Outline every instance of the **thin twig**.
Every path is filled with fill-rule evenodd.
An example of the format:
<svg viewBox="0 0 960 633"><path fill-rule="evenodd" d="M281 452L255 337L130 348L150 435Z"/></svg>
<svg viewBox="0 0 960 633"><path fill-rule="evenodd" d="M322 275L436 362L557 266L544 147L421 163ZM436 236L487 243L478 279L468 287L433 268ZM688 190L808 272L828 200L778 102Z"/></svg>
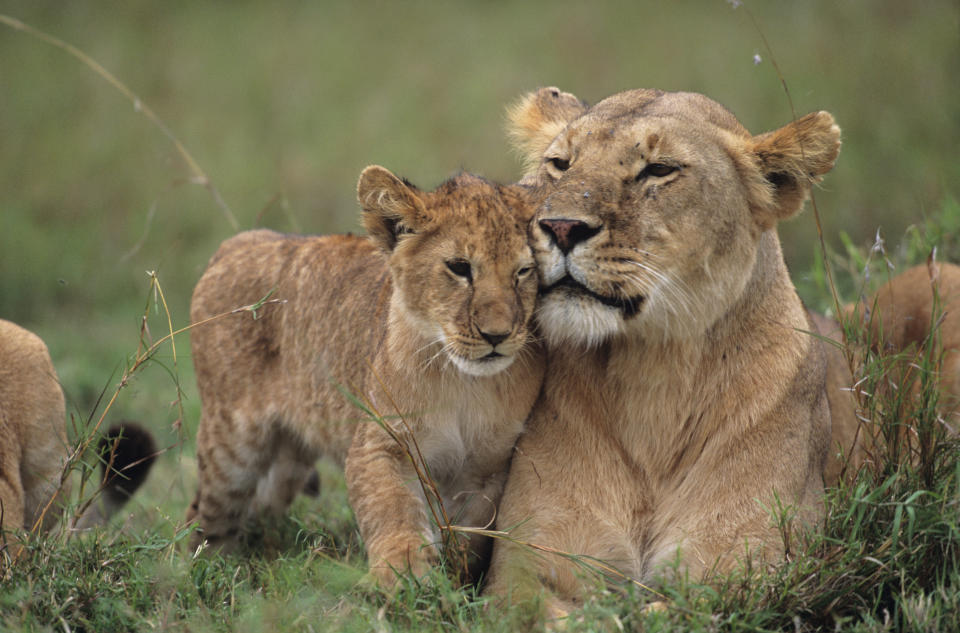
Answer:
<svg viewBox="0 0 960 633"><path fill-rule="evenodd" d="M23 32L64 51L91 69L109 83L133 104L135 111L143 113L173 144L191 172L190 181L207 189L235 232L239 229L239 224L230 208L210 179L183 144L172 131L154 112L146 103L121 81L95 60L78 48L64 41L8 15L0 14L0 22L13 29Z"/></svg>
<svg viewBox="0 0 960 633"><path fill-rule="evenodd" d="M834 281L829 260L826 249L821 220L812 186L809 193L824 266L824 270L834 303L835 312L838 316L842 313L839 298ZM763 44L764 49L781 83L790 108L792 120L795 124L797 115L793 100L786 80L777 62L771 46L753 13L744 5L743 9L749 17ZM805 154L802 139L800 137L800 149L802 158L805 162ZM847 343L845 330L841 329L844 345Z"/></svg>

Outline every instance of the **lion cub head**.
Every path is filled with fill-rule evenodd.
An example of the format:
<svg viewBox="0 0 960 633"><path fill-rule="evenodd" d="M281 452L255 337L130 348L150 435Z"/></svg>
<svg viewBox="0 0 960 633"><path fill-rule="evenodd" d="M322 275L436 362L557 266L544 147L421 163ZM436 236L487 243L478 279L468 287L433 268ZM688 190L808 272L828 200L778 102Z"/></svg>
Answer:
<svg viewBox="0 0 960 633"><path fill-rule="evenodd" d="M812 113L768 134L753 136L724 107L700 94L637 90L620 93L589 108L568 95L562 108L550 107L557 89L547 88L528 96L510 111L512 134L518 147L538 163L525 179L536 183L541 201L531 228L542 293L539 317L546 338L555 345L565 342L594 345L620 333L664 341L700 335L738 302L748 281L765 268L758 256L761 237L779 221L798 213L811 185L832 168L839 151L839 129L828 112ZM558 116L564 120L558 133Z"/></svg>
<svg viewBox="0 0 960 633"><path fill-rule="evenodd" d="M423 192L380 166L370 166L363 171L358 184L358 199L363 211L363 222L371 239L388 257L394 288L392 308L429 343L439 343L443 353L462 373L478 376L494 375L511 365L532 335L529 326L537 295L538 275L527 237L527 226L534 210L523 187L501 186L468 174L458 175L431 192Z"/></svg>

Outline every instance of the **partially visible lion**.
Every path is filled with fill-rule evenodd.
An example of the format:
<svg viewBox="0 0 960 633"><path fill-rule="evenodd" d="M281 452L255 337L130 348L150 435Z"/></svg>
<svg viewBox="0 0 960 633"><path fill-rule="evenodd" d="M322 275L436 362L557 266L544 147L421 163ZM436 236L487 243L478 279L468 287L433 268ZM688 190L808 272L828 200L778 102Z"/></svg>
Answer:
<svg viewBox="0 0 960 633"><path fill-rule="evenodd" d="M46 346L38 336L9 321L0 320L0 496L1 526L31 530L42 517L45 528L58 516L59 504L40 517L58 487L69 452L65 427L66 414L63 394Z"/></svg>
<svg viewBox="0 0 960 633"><path fill-rule="evenodd" d="M569 121L583 112L587 104L571 93L563 92L554 86L529 93L516 103L508 108L507 115L509 122L508 133L524 165L525 171L521 184L533 184L536 180L536 169L539 165L540 157L552 141L566 126Z"/></svg>
<svg viewBox="0 0 960 633"><path fill-rule="evenodd" d="M0 319L0 527L1 531L47 529L62 516L63 505L69 500L70 480L64 477L64 469L72 448L67 440L64 396L46 346L38 336L11 322ZM122 505L145 477L154 456L153 442L149 433L132 423L112 427L101 441L101 453L110 465L104 478L102 506L96 505L80 518L81 527L88 527L102 522Z"/></svg>
<svg viewBox="0 0 960 633"><path fill-rule="evenodd" d="M917 355L929 353L939 370L935 378L938 384L938 412L945 417L945 425L955 434L959 427L956 415L960 402L960 267L953 264L932 262L928 265L915 266L894 277L870 297L847 308L845 318L853 320L853 328L865 328L867 340L878 354L904 355L895 366L910 375L892 375L887 378L916 392L920 367L925 363ZM828 485L835 485L844 472L854 473L877 447L873 445L878 429L871 424L861 424L857 414L857 401L854 395L854 378L848 361L840 348L844 343L840 324L835 320L810 311L817 333L824 337L822 344L827 360L827 390L833 425L831 448L824 479Z"/></svg>
<svg viewBox="0 0 960 633"><path fill-rule="evenodd" d="M784 263L775 226L799 212L811 186L835 165L841 134L831 114L817 111L767 134L751 135L726 108L699 94L634 89L572 113L562 131L521 129L523 135L550 139L539 159L535 180L540 204L533 221L533 246L541 277L539 321L547 346L549 372L512 464L497 523L512 536L496 542L488 591L521 599L544 590L547 613L561 616L579 603L585 588L570 557L543 555L513 542L528 542L612 566L630 578L647 582L675 563L695 579L730 570L748 557L774 562L784 555L784 542L772 516L782 504L795 523L815 524L824 516L822 472L830 439L830 418L824 389L825 361ZM513 113L520 120L538 119L522 110Z"/></svg>
<svg viewBox="0 0 960 633"><path fill-rule="evenodd" d="M314 461L322 454L345 466L348 491L375 578L391 586L401 571L423 574L437 550L439 521L480 528L492 524L514 442L540 389L544 363L530 326L538 287L535 262L526 237L532 208L522 187L497 185L464 173L431 192L424 192L374 165L362 173L357 193L369 236L301 237L258 229L228 239L215 254L194 291L190 317L196 323L270 296L254 319L248 312L218 319L194 329L190 338L203 410L197 440L200 485L188 516L200 522L196 540L227 547L235 545L247 519L265 511L282 512L312 474ZM420 478L435 482L446 517ZM470 549L481 558L486 545L476 538ZM357 405L357 400L382 418L379 423Z"/></svg>
<svg viewBox="0 0 960 633"><path fill-rule="evenodd" d="M939 350L942 354L938 379L941 391L940 404L944 411L956 411L960 396L960 268L953 263L933 263L913 267L896 276L880 288L869 302L856 305L854 313L871 331L871 339L875 345L882 345L886 352L916 351L936 342L927 340L934 329L939 337Z"/></svg>

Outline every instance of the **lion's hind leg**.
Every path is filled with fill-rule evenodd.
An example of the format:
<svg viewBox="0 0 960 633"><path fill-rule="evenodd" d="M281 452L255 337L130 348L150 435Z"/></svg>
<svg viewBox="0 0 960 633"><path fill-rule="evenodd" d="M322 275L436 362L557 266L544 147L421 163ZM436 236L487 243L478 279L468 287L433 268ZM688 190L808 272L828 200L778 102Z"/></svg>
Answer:
<svg viewBox="0 0 960 633"><path fill-rule="evenodd" d="M248 523L266 514L275 515L283 514L308 480L314 468L316 453L306 447L297 435L285 428L282 421L273 416L264 416L261 420L243 419L233 412L219 412L217 417L205 414L201 422L197 443L198 471L198 492L187 514L188 521L198 521L199 530L194 537L194 547L202 542L226 552L235 549Z"/></svg>
<svg viewBox="0 0 960 633"><path fill-rule="evenodd" d="M67 441L63 430L62 413L60 416L54 415L50 422L49 432L38 433L33 442L25 449L20 469L24 495L24 528L29 530L37 526L42 530L48 530L63 514L63 507L69 498L70 488L70 480L63 477L68 454Z"/></svg>
<svg viewBox="0 0 960 633"><path fill-rule="evenodd" d="M24 527L24 496L19 469L19 455L13 451L7 451L6 447L0 446L0 528L3 532L0 539L6 539L10 538L6 531L14 529L20 529Z"/></svg>
<svg viewBox="0 0 960 633"><path fill-rule="evenodd" d="M259 480L267 470L269 447L263 438L269 434L264 432L265 423L242 419L231 411L220 411L209 412L205 410L201 418L197 439L198 485L196 496L187 513L187 520L198 522L198 531L194 533L191 546L195 548L203 542L226 553L235 549L251 512Z"/></svg>
<svg viewBox="0 0 960 633"><path fill-rule="evenodd" d="M272 444L271 461L265 474L259 479L253 507L255 513L279 515L284 513L297 495L304 490L312 475L317 475L314 464L318 456L306 447L292 432L277 430Z"/></svg>

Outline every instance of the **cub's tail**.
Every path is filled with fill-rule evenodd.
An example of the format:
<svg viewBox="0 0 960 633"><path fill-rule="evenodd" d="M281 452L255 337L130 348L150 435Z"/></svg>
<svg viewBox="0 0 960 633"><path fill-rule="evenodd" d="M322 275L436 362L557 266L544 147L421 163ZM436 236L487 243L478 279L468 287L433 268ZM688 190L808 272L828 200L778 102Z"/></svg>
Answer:
<svg viewBox="0 0 960 633"><path fill-rule="evenodd" d="M145 480L156 459L157 451L152 434L136 422L122 421L111 426L98 444L98 450L101 460L100 495L77 520L75 529L84 529L103 524L115 513L121 509Z"/></svg>

